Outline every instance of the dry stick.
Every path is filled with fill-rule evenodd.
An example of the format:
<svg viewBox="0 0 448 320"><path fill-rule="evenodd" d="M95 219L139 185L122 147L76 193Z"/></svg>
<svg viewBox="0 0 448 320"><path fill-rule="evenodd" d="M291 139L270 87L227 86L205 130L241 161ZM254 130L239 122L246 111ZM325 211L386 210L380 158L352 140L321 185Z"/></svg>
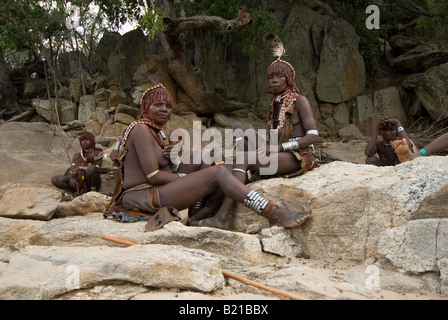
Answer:
<svg viewBox="0 0 448 320"><path fill-rule="evenodd" d="M256 282L235 274L229 272L224 270L221 271L224 277L225 276L252 286L284 297L294 300L310 300L305 298L271 287ZM110 236L105 235L101 239L114 242L121 244L128 245L128 246L139 245L138 243L133 242L125 240Z"/></svg>

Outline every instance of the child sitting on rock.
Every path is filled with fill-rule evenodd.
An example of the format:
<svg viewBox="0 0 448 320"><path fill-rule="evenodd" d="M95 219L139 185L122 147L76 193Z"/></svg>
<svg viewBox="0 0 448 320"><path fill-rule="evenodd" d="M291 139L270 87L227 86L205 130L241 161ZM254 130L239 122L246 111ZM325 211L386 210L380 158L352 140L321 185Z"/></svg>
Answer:
<svg viewBox="0 0 448 320"><path fill-rule="evenodd" d="M379 117L377 126L374 133L371 137L365 149L366 160L366 164L369 164L379 166L391 166L399 164L400 161L392 145L393 140L398 140L405 139L409 147L409 150L413 150L413 145L406 132L399 120L389 117ZM378 136L382 137L382 141L378 141Z"/></svg>
<svg viewBox="0 0 448 320"><path fill-rule="evenodd" d="M78 196L90 191L99 191L101 187L100 167L102 166L103 155L103 151L95 146L95 136L89 132L83 132L79 139L81 147L81 151L77 153L73 156L71 167L66 175L61 175L53 176L51 180L52 184L56 187L74 194ZM72 195L66 193L61 200L64 201L69 201L73 199Z"/></svg>

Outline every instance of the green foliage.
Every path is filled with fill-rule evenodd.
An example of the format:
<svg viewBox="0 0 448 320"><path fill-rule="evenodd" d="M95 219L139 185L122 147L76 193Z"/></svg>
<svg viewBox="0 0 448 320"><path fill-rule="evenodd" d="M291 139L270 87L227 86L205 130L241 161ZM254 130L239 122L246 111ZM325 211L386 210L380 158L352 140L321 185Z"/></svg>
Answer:
<svg viewBox="0 0 448 320"><path fill-rule="evenodd" d="M376 70L380 62L381 58L381 50L379 42L379 39L382 35L382 29L366 29L365 22L369 15L364 12L358 12L355 19L354 27L357 33L360 37L359 48L359 52L363 58L366 68L367 72L372 72Z"/></svg>
<svg viewBox="0 0 448 320"><path fill-rule="evenodd" d="M166 15L160 8L157 7L155 8L147 11L145 15L141 18L139 22L141 26L149 31L149 35L152 39L158 32L164 31L163 19L167 16Z"/></svg>
<svg viewBox="0 0 448 320"><path fill-rule="evenodd" d="M275 20L266 12L264 12L256 7L250 7L248 10L253 21L253 24L244 28L237 34L226 34L222 32L213 30L205 33L201 31L197 35L202 37L206 48L208 43L210 43L212 38L217 37L221 38L227 45L239 38L242 52L246 54L251 53L257 53L262 44L263 35L267 32L281 33L281 27L279 22ZM179 0L184 9L186 16L204 15L217 16L230 20L235 19L238 15L239 10L242 2L238 0ZM177 7L177 15L181 12Z"/></svg>
<svg viewBox="0 0 448 320"><path fill-rule="evenodd" d="M18 0L12 2L2 0L0 15L0 44L4 49L7 60L11 58L10 52L15 51L19 52L23 51L28 52L32 52L37 58L50 46L60 42L64 34L65 24L60 22L65 20L65 16L63 11L61 11L61 1L57 2L55 6L51 6L46 2Z"/></svg>
<svg viewBox="0 0 448 320"><path fill-rule="evenodd" d="M425 15L418 18L415 28L419 33L428 37L431 38L436 34L437 29L442 28L447 28L448 24L448 0L441 0L439 1L434 1L433 6L428 9L429 15Z"/></svg>
<svg viewBox="0 0 448 320"><path fill-rule="evenodd" d="M352 24L360 39L359 46L359 51L364 60L367 72L373 72L378 67L381 56L381 52L378 41L381 34L381 30L373 29L366 29L365 22L369 15L365 13L365 8L361 8L364 10L358 10L357 3L349 2L351 3L346 2L337 7L335 11L338 17L345 19Z"/></svg>
<svg viewBox="0 0 448 320"><path fill-rule="evenodd" d="M139 20L141 17L142 10L140 9L145 7L145 0L94 0L93 2L99 6L104 13L106 19L110 22L113 27L117 28L125 23L130 20ZM80 0L76 0L81 3L86 1Z"/></svg>
<svg viewBox="0 0 448 320"><path fill-rule="evenodd" d="M219 16L225 19L233 19L237 16L239 8L239 0L198 0L194 1L188 0L180 0L180 4L182 5L185 10L186 16L202 15ZM177 7L176 10L178 15L181 8Z"/></svg>
<svg viewBox="0 0 448 320"><path fill-rule="evenodd" d="M381 24L379 30L370 30L365 27L365 21L368 16L365 11L367 5L365 1L358 0L340 1L329 0L324 1L333 7L338 17L343 18L353 25L360 38L359 50L364 59L367 71L375 71L381 60L383 49L379 38L387 40L393 35L402 32L398 25L411 25L415 22L415 30L419 34L430 38L437 34L436 30L448 27L448 0L435 0L431 1L423 0L383 0L379 6L380 10L380 18Z"/></svg>
<svg viewBox="0 0 448 320"><path fill-rule="evenodd" d="M87 56L87 52L95 46L94 40L103 30L107 22L109 27L117 29L128 20L140 17L140 8L144 7L144 0L54 0L48 1L26 0L0 0L0 44L5 54L5 58L8 63L15 65L23 63L26 58L32 54L37 59L52 59L62 49L68 48L72 50L72 45L76 43L75 50L82 50ZM79 9L80 19L79 24L83 29L67 28L67 19L71 17L70 8L75 6Z"/></svg>
<svg viewBox="0 0 448 320"><path fill-rule="evenodd" d="M260 53L261 55L260 48L263 48L263 35L269 32L275 33L283 39L284 38L282 28L280 22L274 19L267 13L256 8L249 11L254 22L251 26L250 26L241 30L238 36L243 40L241 45L241 49L243 53L259 55Z"/></svg>

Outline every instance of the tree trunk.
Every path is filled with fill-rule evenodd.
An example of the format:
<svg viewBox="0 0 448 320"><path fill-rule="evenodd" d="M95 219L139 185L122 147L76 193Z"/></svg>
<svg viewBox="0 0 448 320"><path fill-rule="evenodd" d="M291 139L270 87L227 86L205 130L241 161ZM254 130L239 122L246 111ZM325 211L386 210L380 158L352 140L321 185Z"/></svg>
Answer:
<svg viewBox="0 0 448 320"><path fill-rule="evenodd" d="M0 110L7 110L16 105L16 98L14 93L14 89L9 77L8 74L2 48L0 46Z"/></svg>
<svg viewBox="0 0 448 320"><path fill-rule="evenodd" d="M253 23L253 21L248 12L242 9L235 20L226 20L220 17L212 16L175 17L175 13L172 5L172 1L155 1L155 4L161 8L167 15L164 21L166 28L164 32L159 34L158 38L162 44L168 63L168 71L170 75L175 81L186 93L193 101L195 105L191 106L192 111L200 115L210 115L216 113L232 111L250 107L249 104L233 100L229 100L225 98L209 86L204 72L193 66L187 58L186 50L184 45L179 38L180 34L189 30L206 29L214 29L229 34L237 33L244 27Z"/></svg>

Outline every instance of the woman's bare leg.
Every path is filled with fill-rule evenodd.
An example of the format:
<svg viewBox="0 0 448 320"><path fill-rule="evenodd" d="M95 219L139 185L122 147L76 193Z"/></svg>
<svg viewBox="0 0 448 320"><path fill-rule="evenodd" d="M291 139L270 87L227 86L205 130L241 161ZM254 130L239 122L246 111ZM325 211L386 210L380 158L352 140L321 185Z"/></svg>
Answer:
<svg viewBox="0 0 448 320"><path fill-rule="evenodd" d="M376 166L380 166L380 163L378 157L376 155L372 155L372 156L366 158L366 164L374 165Z"/></svg>
<svg viewBox="0 0 448 320"><path fill-rule="evenodd" d="M229 197L225 197L217 213L213 216L202 221L197 223L196 225L203 226L208 226L220 228L224 228L227 222L228 215L232 207L234 201ZM278 166L277 172L280 174L287 173L291 172L300 168L300 164L296 158L290 153L283 152L278 154L277 162L282 164ZM232 173L237 179L243 183L246 181L246 172L248 169L257 170L264 166L258 163L254 165L248 165L247 162L248 153L245 154L246 160L244 164L240 165L234 165Z"/></svg>
<svg viewBox="0 0 448 320"><path fill-rule="evenodd" d="M224 193L235 201L242 202L250 189L235 178L225 167L219 166L215 166L194 172L167 184L159 187L159 195L162 206L171 206L181 210L185 209L192 205L198 200L208 195L213 192L219 187Z"/></svg>
<svg viewBox="0 0 448 320"><path fill-rule="evenodd" d="M426 146L424 148L428 156L434 153L442 151L448 148L448 133L445 133L437 138Z"/></svg>
<svg viewBox="0 0 448 320"><path fill-rule="evenodd" d="M197 220L201 220L201 221L195 223L194 221L190 221L191 225L203 226L207 226L224 229L226 225L228 216L233 205L234 201L231 197L225 196L222 198L220 206L217 209L216 214L210 217L203 220L202 221L198 216ZM233 171L233 175L238 178L238 180L244 183L246 174L238 171Z"/></svg>
<svg viewBox="0 0 448 320"><path fill-rule="evenodd" d="M76 192L76 190L72 189L70 185L70 179L68 176L60 175L56 175L58 176L53 176L51 180L52 184L56 187L63 190L72 192Z"/></svg>
<svg viewBox="0 0 448 320"><path fill-rule="evenodd" d="M306 210L301 212L292 212L281 209L270 201L266 200L255 191L250 189L235 177L223 166L213 166L196 172L159 187L159 194L161 206L170 206L181 210L191 206L194 202L210 193L217 188L220 188L226 195L234 201L240 202L254 211L268 219L271 225L287 227L294 227L299 225L306 221L310 215L310 210Z"/></svg>

